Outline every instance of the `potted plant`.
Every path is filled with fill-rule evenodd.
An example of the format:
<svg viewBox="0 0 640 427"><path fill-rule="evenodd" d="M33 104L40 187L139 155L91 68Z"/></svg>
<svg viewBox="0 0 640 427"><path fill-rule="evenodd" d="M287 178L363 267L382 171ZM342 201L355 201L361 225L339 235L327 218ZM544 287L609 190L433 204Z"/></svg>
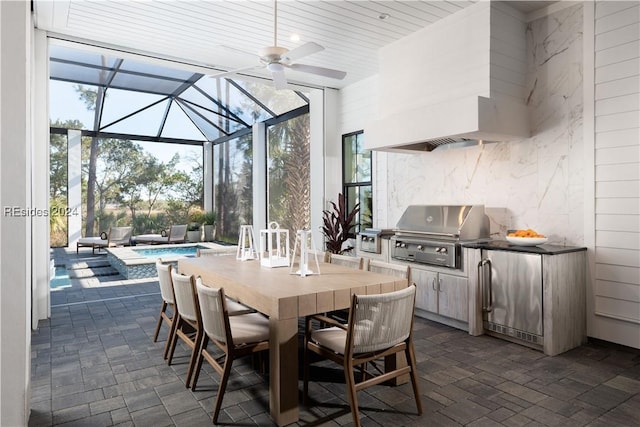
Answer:
<svg viewBox="0 0 640 427"><path fill-rule="evenodd" d="M203 213L199 210L190 213L188 217L189 217L189 222L187 226L187 240L190 242L199 242L201 237L201 231L202 219Z"/></svg>
<svg viewBox="0 0 640 427"><path fill-rule="evenodd" d="M335 254L341 254L346 251L342 249L343 245L349 238L349 232L355 225L354 221L355 217L359 211L359 203L356 204L351 211L347 212L345 196L342 193L338 193L338 204L331 202L332 210L323 210L323 225L322 230L326 240L326 250Z"/></svg>
<svg viewBox="0 0 640 427"><path fill-rule="evenodd" d="M210 242L214 240L214 228L217 218L216 211L206 211L202 216L203 237L202 241Z"/></svg>

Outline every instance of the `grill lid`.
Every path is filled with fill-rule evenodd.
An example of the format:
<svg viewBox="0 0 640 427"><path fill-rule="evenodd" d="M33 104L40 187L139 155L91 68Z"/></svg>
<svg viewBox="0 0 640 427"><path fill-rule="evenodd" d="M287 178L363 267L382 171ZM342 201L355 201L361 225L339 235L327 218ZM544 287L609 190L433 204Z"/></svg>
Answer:
<svg viewBox="0 0 640 427"><path fill-rule="evenodd" d="M484 205L411 205L404 212L397 224L397 230L399 234L407 233L428 234L458 238L462 240L472 240L486 238L490 236L489 225L489 220L485 213Z"/></svg>

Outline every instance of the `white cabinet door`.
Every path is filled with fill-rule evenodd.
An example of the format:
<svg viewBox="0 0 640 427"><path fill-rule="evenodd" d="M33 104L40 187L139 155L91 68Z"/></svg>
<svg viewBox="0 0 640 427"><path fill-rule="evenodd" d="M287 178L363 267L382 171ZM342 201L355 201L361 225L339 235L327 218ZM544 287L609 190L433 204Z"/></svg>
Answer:
<svg viewBox="0 0 640 427"><path fill-rule="evenodd" d="M437 273L415 268L411 270L411 279L416 285L416 307L434 313L438 313Z"/></svg>
<svg viewBox="0 0 640 427"><path fill-rule="evenodd" d="M467 278L449 275L440 273L437 278L438 300L438 314L466 322L468 322L468 312L469 308L468 299Z"/></svg>

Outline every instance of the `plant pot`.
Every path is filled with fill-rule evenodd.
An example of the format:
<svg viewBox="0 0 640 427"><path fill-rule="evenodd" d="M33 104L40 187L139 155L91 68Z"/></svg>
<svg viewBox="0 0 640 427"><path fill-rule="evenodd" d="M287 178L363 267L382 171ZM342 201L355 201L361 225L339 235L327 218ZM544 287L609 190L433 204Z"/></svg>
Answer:
<svg viewBox="0 0 640 427"><path fill-rule="evenodd" d="M187 231L187 240L190 242L200 242L201 232L200 230L196 230L194 231Z"/></svg>
<svg viewBox="0 0 640 427"><path fill-rule="evenodd" d="M206 242L212 242L214 239L214 229L215 231L214 225L209 225L205 224L204 226L203 224L203 238L202 240Z"/></svg>

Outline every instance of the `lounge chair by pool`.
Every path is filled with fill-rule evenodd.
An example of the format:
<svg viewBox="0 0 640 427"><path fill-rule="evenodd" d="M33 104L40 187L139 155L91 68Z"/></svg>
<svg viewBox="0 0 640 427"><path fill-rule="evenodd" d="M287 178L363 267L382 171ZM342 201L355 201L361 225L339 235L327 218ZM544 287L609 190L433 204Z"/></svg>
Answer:
<svg viewBox="0 0 640 427"><path fill-rule="evenodd" d="M172 225L167 232L160 234L146 234L134 236L133 239L136 244L156 244L179 243L184 243L187 229L187 224L183 225Z"/></svg>
<svg viewBox="0 0 640 427"><path fill-rule="evenodd" d="M94 254L96 249L100 250L101 248L121 246L126 246L131 244L132 227L128 226L124 227L111 227L108 232L101 233L101 236L79 238L77 245L76 252L78 253L80 247L91 247Z"/></svg>

